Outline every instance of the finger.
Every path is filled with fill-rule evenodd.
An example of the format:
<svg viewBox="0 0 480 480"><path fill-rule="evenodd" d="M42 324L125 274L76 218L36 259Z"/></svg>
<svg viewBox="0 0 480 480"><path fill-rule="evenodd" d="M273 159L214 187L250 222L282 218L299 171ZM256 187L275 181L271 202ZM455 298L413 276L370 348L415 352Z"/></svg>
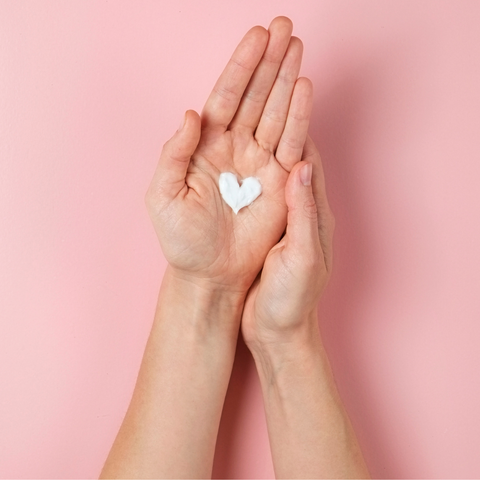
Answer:
<svg viewBox="0 0 480 480"><path fill-rule="evenodd" d="M296 82L284 130L281 136L275 155L277 160L285 170L290 171L296 163L301 160L304 146L307 135L313 101L313 87L311 81L306 78L299 78Z"/></svg>
<svg viewBox="0 0 480 480"><path fill-rule="evenodd" d="M309 135L307 135L302 158L302 161L307 161L312 163L313 167L312 185L313 189L313 193L317 207L317 218L319 237L324 255L327 271L331 271L333 260L333 237L335 226L335 219L329 204L327 197L325 179L323 167L320 155L315 144Z"/></svg>
<svg viewBox="0 0 480 480"><path fill-rule="evenodd" d="M217 81L204 107L201 115L202 119L202 126L206 129L217 129L224 133L234 116L243 94L246 87L265 50L268 39L268 33L264 27L256 26L249 30L238 45L223 72Z"/></svg>
<svg viewBox="0 0 480 480"><path fill-rule="evenodd" d="M292 170L288 178L285 189L285 196L288 209L287 226L286 236L287 240L287 249L296 253L302 253L302 255L315 256L319 250L320 246L318 235L317 210L311 182L312 176L312 164L308 162L299 162Z"/></svg>
<svg viewBox="0 0 480 480"><path fill-rule="evenodd" d="M183 123L171 139L166 142L164 146L150 187L153 193L157 193L169 199L173 199L182 189L185 185L185 179L187 170L191 157L197 146L200 138L201 126L200 118L197 112L192 110L188 110L185 115Z"/></svg>
<svg viewBox="0 0 480 480"><path fill-rule="evenodd" d="M248 85L245 90L244 94L234 118L229 127L231 129L238 127L245 127L253 132L257 126L281 64L290 41L293 25L290 19L281 16L274 19L269 26L269 37L266 49Z"/></svg>
<svg viewBox="0 0 480 480"><path fill-rule="evenodd" d="M299 72L300 68L303 51L303 45L300 39L296 37L291 37L290 42L264 109L255 133L255 137L259 145L273 152L277 146L285 126L292 95Z"/></svg>

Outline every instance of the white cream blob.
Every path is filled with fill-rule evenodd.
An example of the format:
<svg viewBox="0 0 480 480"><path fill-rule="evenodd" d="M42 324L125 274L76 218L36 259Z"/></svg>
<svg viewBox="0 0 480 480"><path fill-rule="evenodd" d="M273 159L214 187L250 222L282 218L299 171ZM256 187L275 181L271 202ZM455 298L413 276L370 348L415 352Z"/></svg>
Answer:
<svg viewBox="0 0 480 480"><path fill-rule="evenodd" d="M220 173L219 182L219 188L223 199L233 210L237 215L240 209L249 205L261 194L262 188L259 180L255 177L249 177L244 179L240 186L235 174L228 172Z"/></svg>

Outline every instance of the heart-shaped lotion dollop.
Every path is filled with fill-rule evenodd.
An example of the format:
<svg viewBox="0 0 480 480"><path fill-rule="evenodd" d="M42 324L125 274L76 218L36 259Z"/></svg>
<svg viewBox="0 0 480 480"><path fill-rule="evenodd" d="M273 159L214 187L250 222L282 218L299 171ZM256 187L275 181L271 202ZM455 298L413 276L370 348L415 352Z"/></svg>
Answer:
<svg viewBox="0 0 480 480"><path fill-rule="evenodd" d="M220 173L219 182L219 188L223 199L233 210L237 214L242 208L250 205L262 192L262 188L259 180L255 177L249 177L244 179L240 186L235 174L228 172Z"/></svg>

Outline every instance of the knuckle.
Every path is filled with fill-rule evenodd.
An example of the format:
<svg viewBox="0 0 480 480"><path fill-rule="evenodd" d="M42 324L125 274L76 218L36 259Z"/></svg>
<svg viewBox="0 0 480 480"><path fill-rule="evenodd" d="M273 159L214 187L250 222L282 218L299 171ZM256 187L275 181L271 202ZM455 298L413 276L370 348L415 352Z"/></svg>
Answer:
<svg viewBox="0 0 480 480"><path fill-rule="evenodd" d="M278 58L278 54L275 53L268 50L266 50L263 56L262 61L266 62L271 64L278 65L281 63L281 59Z"/></svg>
<svg viewBox="0 0 480 480"><path fill-rule="evenodd" d="M306 216L310 219L317 219L317 213L318 215L317 206L315 200L313 196L309 196L309 198L304 202L303 207L304 212Z"/></svg>
<svg viewBox="0 0 480 480"><path fill-rule="evenodd" d="M244 93L244 97L245 99L253 102L254 103L261 104L259 103L263 104L265 100L263 93L259 91L252 88L251 88Z"/></svg>
<svg viewBox="0 0 480 480"><path fill-rule="evenodd" d="M318 218L318 224L319 232L322 237L329 236L333 235L335 228L335 218L333 214L330 209L320 211Z"/></svg>
<svg viewBox="0 0 480 480"><path fill-rule="evenodd" d="M275 145L273 143L264 141L266 140L260 139L262 140L257 140L257 142L261 149L270 153L273 153L275 149Z"/></svg>
<svg viewBox="0 0 480 480"><path fill-rule="evenodd" d="M286 113L281 111L277 109L270 108L264 110L263 115L270 120L276 123L284 123L286 118Z"/></svg>
<svg viewBox="0 0 480 480"><path fill-rule="evenodd" d="M300 150L303 148L303 144L299 138L297 137L284 135L281 139L280 143L291 149L296 150Z"/></svg>
<svg viewBox="0 0 480 480"><path fill-rule="evenodd" d="M237 93L230 87L226 85L221 85L223 86L216 85L213 90L215 94L224 99L228 101L235 100L237 96ZM241 66L238 62L234 62L239 66Z"/></svg>
<svg viewBox="0 0 480 480"><path fill-rule="evenodd" d="M297 78L294 71L293 71L289 69L281 69L278 74L277 77L278 79L287 84L294 84Z"/></svg>

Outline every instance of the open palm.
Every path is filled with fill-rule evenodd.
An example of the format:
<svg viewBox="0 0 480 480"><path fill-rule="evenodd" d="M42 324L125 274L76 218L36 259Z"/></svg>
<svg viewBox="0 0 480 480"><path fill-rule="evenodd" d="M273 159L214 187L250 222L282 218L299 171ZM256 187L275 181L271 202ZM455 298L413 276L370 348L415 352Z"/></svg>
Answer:
<svg viewBox="0 0 480 480"><path fill-rule="evenodd" d="M307 78L298 78L302 54L302 43L297 37L291 37L292 24L286 17L278 17L272 21L268 33L263 27L254 27L242 39L208 99L200 117L193 111L187 111L184 125L165 145L147 196L147 202L165 257L174 268L192 278L207 280L231 289L246 293L262 266L269 251L278 241L286 226L287 211L284 189L290 170L301 158L308 127L312 101L312 85ZM262 185L262 194L249 206L236 213L222 199L218 186L219 175L223 172L234 172L239 180L255 175Z"/></svg>

